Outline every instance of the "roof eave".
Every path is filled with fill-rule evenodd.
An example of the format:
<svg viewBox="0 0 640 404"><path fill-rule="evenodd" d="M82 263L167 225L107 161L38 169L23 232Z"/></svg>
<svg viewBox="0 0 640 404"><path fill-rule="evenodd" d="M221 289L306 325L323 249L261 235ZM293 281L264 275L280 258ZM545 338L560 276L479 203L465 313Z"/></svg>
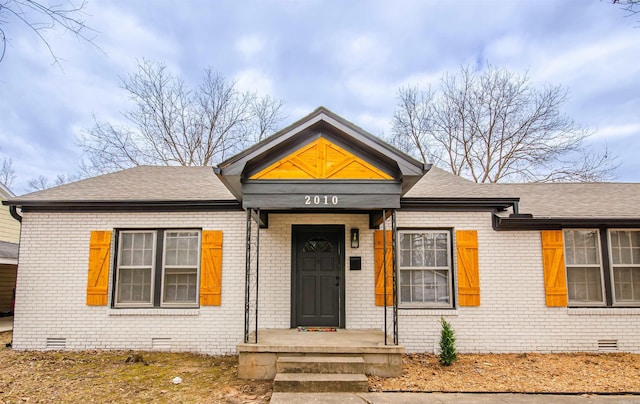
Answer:
<svg viewBox="0 0 640 404"><path fill-rule="evenodd" d="M411 197L401 199L401 210L428 211L457 211L461 210L470 211L486 210L493 211L498 211L505 210L514 206L519 202L519 198L515 197L464 197L460 198L438 197Z"/></svg>
<svg viewBox="0 0 640 404"><path fill-rule="evenodd" d="M506 217L502 217L494 214L492 220L494 229L498 231L515 231L538 230L559 230L567 228L592 228L607 227L630 228L640 228L640 218L607 218L603 217L599 218L589 217L534 217L531 215L513 215Z"/></svg>
<svg viewBox="0 0 640 404"><path fill-rule="evenodd" d="M56 200L52 201L42 200L37 201L25 200L10 200L7 204L21 207L23 212L34 211L127 211L131 212L140 211L189 211L242 210L240 203L236 200Z"/></svg>

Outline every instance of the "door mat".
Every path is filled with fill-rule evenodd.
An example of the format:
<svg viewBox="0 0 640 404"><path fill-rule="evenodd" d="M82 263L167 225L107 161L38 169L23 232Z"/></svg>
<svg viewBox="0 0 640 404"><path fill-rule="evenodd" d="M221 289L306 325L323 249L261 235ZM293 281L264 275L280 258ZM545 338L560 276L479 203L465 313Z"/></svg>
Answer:
<svg viewBox="0 0 640 404"><path fill-rule="evenodd" d="M335 332L338 330L334 327L297 327L298 332Z"/></svg>

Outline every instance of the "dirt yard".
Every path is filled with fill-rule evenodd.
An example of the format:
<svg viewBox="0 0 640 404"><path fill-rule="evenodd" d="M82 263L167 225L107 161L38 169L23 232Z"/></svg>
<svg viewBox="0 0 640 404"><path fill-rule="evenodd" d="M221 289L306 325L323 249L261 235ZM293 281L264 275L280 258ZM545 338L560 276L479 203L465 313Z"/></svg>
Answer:
<svg viewBox="0 0 640 404"><path fill-rule="evenodd" d="M432 391L455 392L560 392L583 393L640 393L640 354L593 354L579 353L557 354L532 354L469 354L459 355L459 360L449 367L440 366L437 355L427 354L411 354L404 356L403 377L384 379L370 376L369 383L370 391Z"/></svg>
<svg viewBox="0 0 640 404"><path fill-rule="evenodd" d="M94 402L99 403L122 402L213 403L267 403L271 395L271 382L237 380L237 358L233 356L210 356L182 353L105 351L63 352L18 352L4 347L11 337L11 332L0 334L0 403ZM460 360L450 367L441 367L435 355L413 354L405 356L404 377L385 379L370 377L370 391L475 391L520 392L640 392L640 355L624 354L556 354L460 355ZM173 383L175 377L182 378L180 383Z"/></svg>

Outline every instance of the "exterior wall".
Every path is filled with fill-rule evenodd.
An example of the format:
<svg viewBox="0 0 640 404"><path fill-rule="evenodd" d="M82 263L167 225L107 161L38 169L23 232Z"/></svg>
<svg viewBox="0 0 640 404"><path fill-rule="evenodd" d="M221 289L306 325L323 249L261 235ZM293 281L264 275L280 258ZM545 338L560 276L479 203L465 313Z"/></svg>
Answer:
<svg viewBox="0 0 640 404"><path fill-rule="evenodd" d="M16 302L13 345L15 349L47 349L47 339L65 338L66 349L154 349L153 338L160 338L166 349L207 353L232 353L243 335L245 258L245 212L187 213L28 213L24 217ZM545 306L540 232L497 232L492 229L490 213L448 212L398 212L398 228L448 228L478 231L481 302L480 307L461 307L443 310L399 309L399 341L410 351L435 351L439 340L441 315L451 322L457 334L457 346L461 352L511 352L598 351L598 340L617 339L621 351L640 352L640 308L607 308L597 309L551 308ZM222 305L189 309L117 309L85 306L90 230L107 230L119 227L133 228L180 227L198 227L223 230ZM360 249L351 249L347 242L345 254L346 324L347 329L384 329L383 308L375 306L374 288L373 231L368 228L368 216L357 214L272 214L269 218L269 229L261 229L259 328L289 328L291 313L291 228L293 224L339 224L345 226L345 240L351 228L360 228ZM350 271L347 264L350 256L362 256L362 271ZM456 257L454 248L454 278Z"/></svg>
<svg viewBox="0 0 640 404"><path fill-rule="evenodd" d="M65 349L128 349L149 350L154 348L154 337L158 347L179 351L195 351L205 353L233 353L243 334L244 304L245 212L139 213L29 213L24 214L20 258L20 270L18 274L13 341L13 349L47 349L47 339L53 347L58 338L65 339ZM90 230L108 230L118 228L190 227L223 230L222 306L208 306L197 309L113 309L108 306L86 306L86 294ZM111 286L113 278L113 267L109 273Z"/></svg>
<svg viewBox="0 0 640 404"><path fill-rule="evenodd" d="M0 241L4 241L14 243L18 243L20 236L20 223L12 217L9 211L9 207L0 204Z"/></svg>
<svg viewBox="0 0 640 404"><path fill-rule="evenodd" d="M0 315L5 315L13 311L13 301L14 291L16 283L17 267L14 265L0 264Z"/></svg>
<svg viewBox="0 0 640 404"><path fill-rule="evenodd" d="M383 319L382 308L375 306L373 256L373 230L369 230L369 215L345 214L274 214L269 216L269 228L261 230L259 300L259 323L261 328L289 328L291 324L291 229L293 224L306 225L345 225L345 238L347 242L345 254L345 313L347 329L382 329ZM350 228L360 228L360 247L353 250L348 242ZM350 271L348 266L349 256L362 256L362 271Z"/></svg>
<svg viewBox="0 0 640 404"><path fill-rule="evenodd" d="M406 346L409 351L435 351L439 342L440 328L439 320L442 315L452 324L457 336L457 347L462 352L525 352L598 351L598 340L617 340L621 351L640 352L640 308L601 308L595 309L546 307L544 289L540 231L516 232L497 232L492 229L490 213L467 213L461 212L431 213L404 212L398 214L398 227L453 227L457 230L478 230L480 281L480 307L461 307L450 310L399 310L399 329L400 343ZM454 263L456 262L454 239Z"/></svg>

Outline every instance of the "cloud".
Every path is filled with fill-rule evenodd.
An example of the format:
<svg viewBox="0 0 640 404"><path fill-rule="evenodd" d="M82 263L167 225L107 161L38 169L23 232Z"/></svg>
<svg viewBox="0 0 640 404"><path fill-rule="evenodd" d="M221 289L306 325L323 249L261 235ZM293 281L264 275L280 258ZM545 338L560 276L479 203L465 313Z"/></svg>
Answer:
<svg viewBox="0 0 640 404"><path fill-rule="evenodd" d="M611 125L599 128L597 130L592 137L592 139L612 139L624 137L628 137L633 136L640 137L640 122L634 122L636 123L631 123L615 125Z"/></svg>
<svg viewBox="0 0 640 404"><path fill-rule="evenodd" d="M333 61L339 66L348 71L367 71L384 69L390 55L390 49L383 39L375 34L370 32L344 32L339 32L334 35L333 43L336 44L333 53Z"/></svg>
<svg viewBox="0 0 640 404"><path fill-rule="evenodd" d="M233 76L237 89L243 91L254 92L263 96L270 95L275 97L274 93L273 80L262 70L255 68L247 68L237 73Z"/></svg>
<svg viewBox="0 0 640 404"><path fill-rule="evenodd" d="M265 38L258 34L254 34L250 35L245 35L239 38L235 42L235 48L241 55L245 61L253 59L261 54L265 48Z"/></svg>

